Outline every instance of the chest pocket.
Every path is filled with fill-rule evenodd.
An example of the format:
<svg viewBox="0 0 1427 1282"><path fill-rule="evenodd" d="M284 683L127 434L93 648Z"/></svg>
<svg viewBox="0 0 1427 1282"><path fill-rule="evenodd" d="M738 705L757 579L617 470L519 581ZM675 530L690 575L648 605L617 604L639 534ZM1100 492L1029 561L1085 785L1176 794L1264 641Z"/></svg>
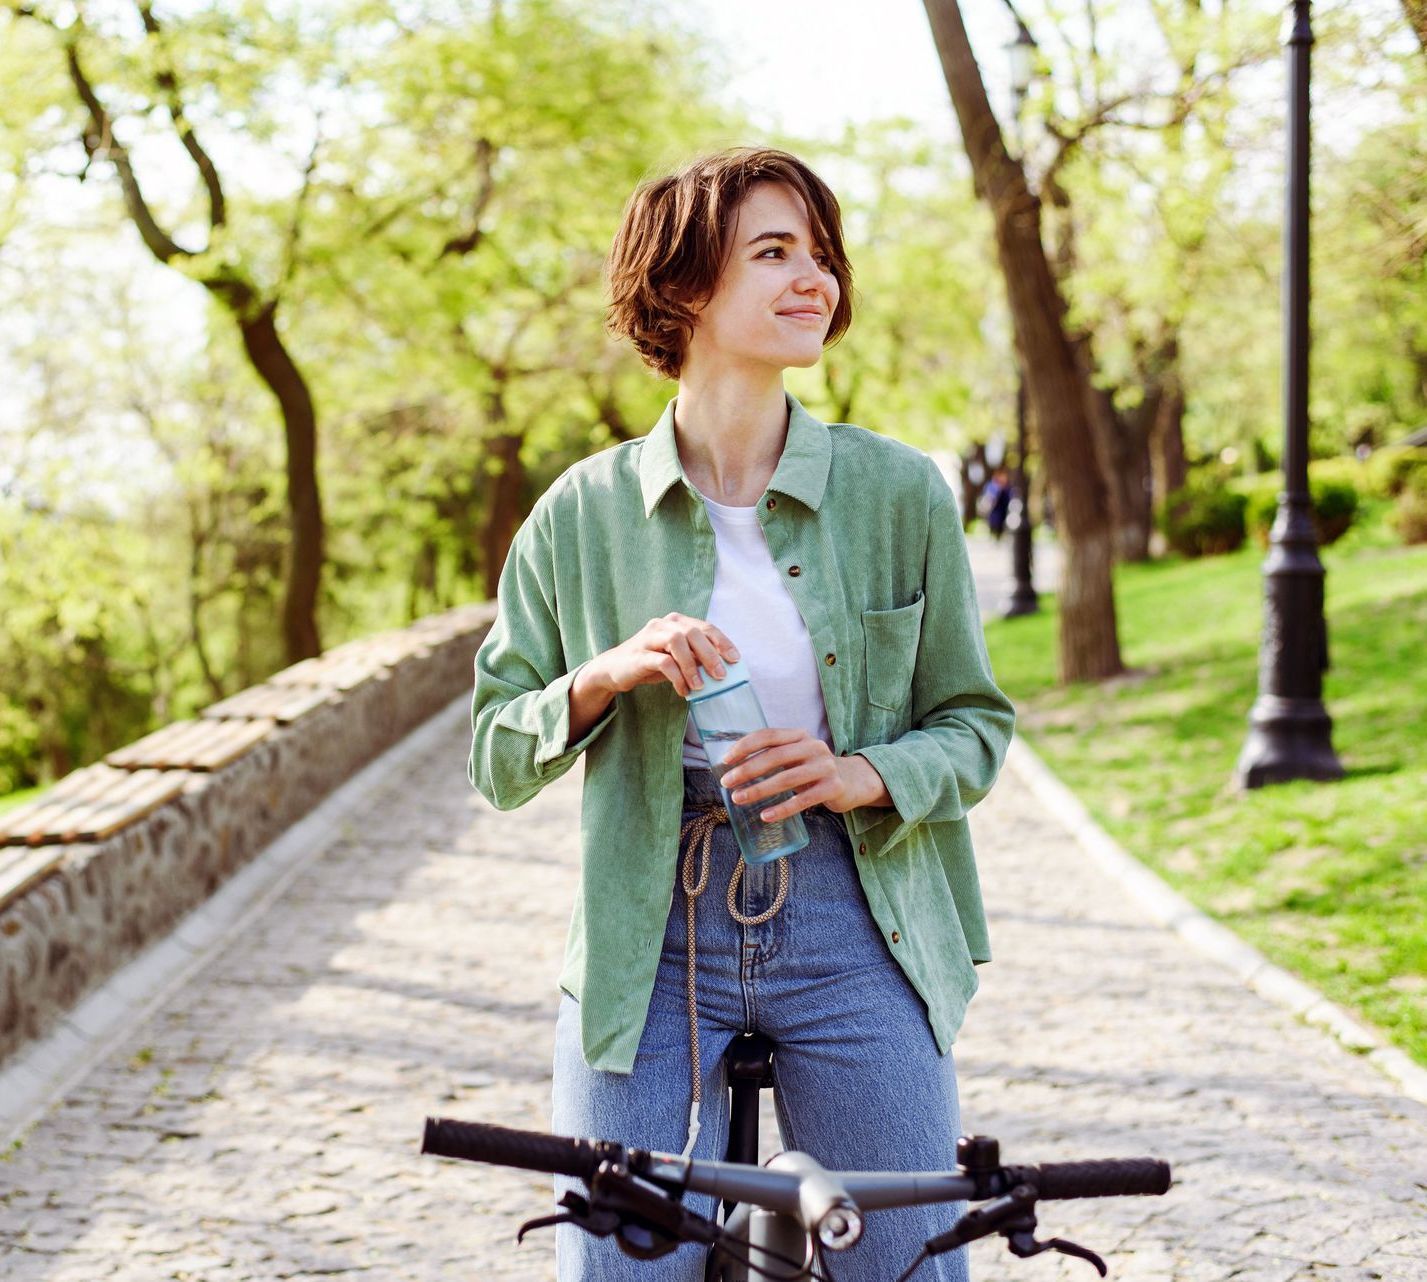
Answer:
<svg viewBox="0 0 1427 1282"><path fill-rule="evenodd" d="M904 708L909 700L911 683L914 674L925 602L923 591L918 589L915 600L909 605L888 610L863 610L862 614L865 648L868 699L873 706L895 711Z"/></svg>

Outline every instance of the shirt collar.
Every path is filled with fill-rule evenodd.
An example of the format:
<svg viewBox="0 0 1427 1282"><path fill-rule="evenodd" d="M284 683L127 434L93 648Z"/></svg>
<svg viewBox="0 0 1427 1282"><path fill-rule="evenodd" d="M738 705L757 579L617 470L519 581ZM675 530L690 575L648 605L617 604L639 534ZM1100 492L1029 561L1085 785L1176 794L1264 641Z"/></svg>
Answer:
<svg viewBox="0 0 1427 1282"><path fill-rule="evenodd" d="M797 499L814 511L818 509L825 490L831 459L831 442L828 426L807 412L795 396L785 390L785 399L788 410L788 428L783 452L767 488ZM682 480L691 492L697 492L685 476L679 459L674 429L676 397L668 402L659 420L644 439L640 454L639 473L646 518L650 516L673 484Z"/></svg>

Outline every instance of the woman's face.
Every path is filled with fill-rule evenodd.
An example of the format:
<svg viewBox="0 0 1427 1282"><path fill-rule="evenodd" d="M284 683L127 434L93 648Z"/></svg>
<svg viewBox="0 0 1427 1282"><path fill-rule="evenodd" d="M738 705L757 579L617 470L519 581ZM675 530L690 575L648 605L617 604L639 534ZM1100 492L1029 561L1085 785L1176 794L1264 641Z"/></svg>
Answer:
<svg viewBox="0 0 1427 1282"><path fill-rule="evenodd" d="M789 366L809 367L817 364L840 292L824 246L813 243L811 227L802 198L783 183L768 181L753 185L738 208L725 264L715 291L699 313L686 358L686 363L761 363L781 370Z"/></svg>

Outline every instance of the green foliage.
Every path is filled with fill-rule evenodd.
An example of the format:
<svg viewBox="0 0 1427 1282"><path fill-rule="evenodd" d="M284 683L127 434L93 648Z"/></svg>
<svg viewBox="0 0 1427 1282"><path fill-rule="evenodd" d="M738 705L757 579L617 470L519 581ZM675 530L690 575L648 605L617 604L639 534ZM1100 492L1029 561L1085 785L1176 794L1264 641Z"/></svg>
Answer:
<svg viewBox="0 0 1427 1282"><path fill-rule="evenodd" d="M1354 460L1324 460L1330 467L1315 463L1309 466L1309 492L1312 517L1319 545L1326 546L1336 542L1351 528L1360 506L1360 486L1363 482L1362 467ZM1247 530L1261 546L1267 546L1272 525L1276 517L1282 480L1277 473L1237 482L1236 487L1247 499L1245 518Z"/></svg>
<svg viewBox="0 0 1427 1282"><path fill-rule="evenodd" d="M990 324L1005 325L1001 283L995 267L989 214L961 175L945 163L920 127L904 119L850 126L838 140L812 147L791 139L785 143L837 187L856 276L853 327L812 372L792 371L787 385L815 411L834 421L853 421L927 449L941 449L985 438L1014 421L1014 367L998 358L987 333Z"/></svg>
<svg viewBox="0 0 1427 1282"><path fill-rule="evenodd" d="M155 694L154 674L162 658L151 642L152 600L133 574L143 550L135 537L92 512L28 512L0 506L0 600L5 601L5 627L0 630L0 794L54 778L147 730Z"/></svg>
<svg viewBox="0 0 1427 1282"><path fill-rule="evenodd" d="M671 392L604 334L601 261L634 184L714 147L767 141L806 156L840 193L857 280L857 323L816 369L790 371L787 385L821 416L864 423L930 449L956 447L1014 422L1014 365L991 225L958 152L910 121L863 122L822 143L776 135L716 97L735 60L644 0L589 6L558 0L458 6L362 0L307 7L242 3L158 8L164 38L148 41L130 9L86 6L80 53L164 225L190 247L203 246L207 198L174 132L158 77L172 72L190 122L223 171L228 223L177 271L154 265L128 225L111 165L96 155L77 184L83 117L53 28L0 9L0 77L26 90L0 98L0 287L8 305L0 372L13 395L0 426L0 506L19 523L42 519L63 555L17 599L15 647L0 654L0 691L52 690L53 716L0 692L0 731L11 782L47 778L134 733L133 708L149 700L144 726L184 715L282 664L278 619L287 545L280 424L270 397L248 369L229 317L213 312L192 279L219 267L281 301L280 325L317 403L328 569L319 611L327 644L488 593L499 556L497 482L513 451L523 506L575 460L645 430ZM1276 15L1250 8L1151 5L1153 68L1105 24L1097 50L1072 50L1030 94L1024 135L1033 185L1040 187L1053 134L1074 139L1042 194L1046 242L1060 263L1074 321L1090 335L1097 372L1123 409L1166 376L1184 386L1190 455L1265 460L1279 445L1280 120L1253 109L1241 86L1281 58ZM1316 170L1314 450L1331 453L1427 420L1423 257L1424 75L1410 59L1380 78L1389 57L1367 24L1345 9L1318 29L1321 111L1383 80L1353 151ZM117 595L87 635L94 691L71 679L75 651L42 636L43 587L62 616L89 590ZM1238 498L1202 494L1181 543L1201 552L1232 544ZM71 521L104 530L91 576ZM92 733L72 731L91 695L106 709ZM1183 112L1147 82L1187 86ZM76 9L36 6L66 24Z"/></svg>
<svg viewBox="0 0 1427 1282"><path fill-rule="evenodd" d="M1392 516L1394 527L1405 544L1427 543L1427 471L1419 470L1412 474L1410 479L1398 495Z"/></svg>
<svg viewBox="0 0 1427 1282"><path fill-rule="evenodd" d="M1398 446L1381 449L1372 454L1367 464L1370 491L1377 496L1395 498L1402 494L1414 477L1427 475L1427 448Z"/></svg>
<svg viewBox="0 0 1427 1282"><path fill-rule="evenodd" d="M1170 547L1182 556L1193 558L1218 555L1233 551L1244 542L1246 497L1213 479L1201 478L1169 494L1159 514L1159 525Z"/></svg>

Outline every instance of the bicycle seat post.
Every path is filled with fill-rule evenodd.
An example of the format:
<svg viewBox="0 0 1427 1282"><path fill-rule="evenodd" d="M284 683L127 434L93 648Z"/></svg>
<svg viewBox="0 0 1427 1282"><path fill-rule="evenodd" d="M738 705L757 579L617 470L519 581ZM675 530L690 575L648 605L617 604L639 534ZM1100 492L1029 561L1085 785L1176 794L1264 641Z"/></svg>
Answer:
<svg viewBox="0 0 1427 1282"><path fill-rule="evenodd" d="M731 1042L724 1056L732 1099L730 1111L729 1138L725 1161L758 1165L759 1105L759 1090L773 1085L771 1065L774 1051L773 1041L762 1034L752 1033L739 1036ZM726 1202L725 1215L732 1210L733 1202Z"/></svg>

